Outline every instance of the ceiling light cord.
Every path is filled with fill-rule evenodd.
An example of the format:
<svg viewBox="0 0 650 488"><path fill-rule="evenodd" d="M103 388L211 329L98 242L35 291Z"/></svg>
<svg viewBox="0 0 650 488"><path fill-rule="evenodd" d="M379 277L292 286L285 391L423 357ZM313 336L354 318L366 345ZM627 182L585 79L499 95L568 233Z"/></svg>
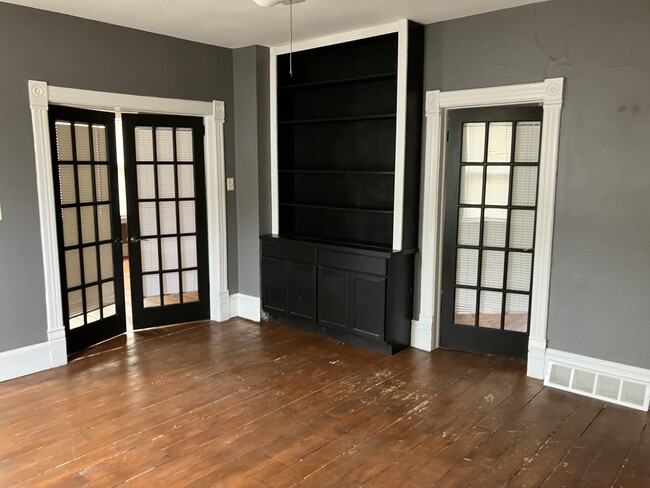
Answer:
<svg viewBox="0 0 650 488"><path fill-rule="evenodd" d="M293 0L289 0L290 12L290 45L289 68L289 72L291 79L293 76L292 56L293 54Z"/></svg>

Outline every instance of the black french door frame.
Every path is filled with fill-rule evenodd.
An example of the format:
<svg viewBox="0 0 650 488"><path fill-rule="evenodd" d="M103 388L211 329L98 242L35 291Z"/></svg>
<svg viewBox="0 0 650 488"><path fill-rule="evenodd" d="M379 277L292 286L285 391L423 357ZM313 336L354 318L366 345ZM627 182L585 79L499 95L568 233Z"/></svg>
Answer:
<svg viewBox="0 0 650 488"><path fill-rule="evenodd" d="M204 123L201 117L143 114L122 115L128 216L127 218L133 324L134 329L141 329L200 320L210 319L210 312L207 219L204 148ZM158 272L142 272L142 243L148 239L142 235L140 222L137 166L144 163L136 161L136 151L135 128L140 127L152 127L154 161L145 164L153 164L155 197L152 201L156 204L156 220L158 255ZM177 128L192 128L192 134L194 161L194 196L195 206L197 267L183 268L182 263L180 240L185 235L181 232L179 204L178 166L185 163L177 161L176 152L176 132ZM176 222L176 236L178 240L178 256L179 292L181 303L165 304L162 273L169 271L163 269L161 244L162 238L170 236L161 234L161 219L159 209L159 202L167 200L175 202ZM157 148L156 143L156 128L174 128L173 145L174 161L163 163L174 166L176 199L163 199L159 197ZM161 298L161 306L145 307L144 302L143 274L158 274ZM183 303L183 271L197 271L198 291L198 301Z"/></svg>
<svg viewBox="0 0 650 488"><path fill-rule="evenodd" d="M539 187L539 152L536 163L515 162L515 150L517 122L542 121L543 109L537 106L499 107L453 110L449 112L447 124L447 138L444 181L446 194L445 199L441 314L440 333L440 345L444 348L501 355L523 359L527 358L532 298L532 289L524 292L507 288L508 261L510 252L526 253L531 255L531 263L534 263L534 244L536 232L537 197L534 207L519 207L512 204L514 167L531 165L538 168L536 187L537 195ZM469 165L483 167L480 229L477 246L457 245L459 211L462 207L477 208L477 206L460 204L460 173L464 123L486 122L483 163L469 163ZM488 127L490 122L513 122L511 145L511 160L507 163L488 163L489 135ZM510 248L511 210L530 210L534 208L533 249ZM508 205L485 205L487 170L491 166L510 166ZM491 208L508 210L504 248L483 246L485 210ZM526 333L504 329L507 294L528 295L528 313ZM504 251L504 274L502 288L493 288L482 285L482 269L483 251ZM479 327L481 291L502 292L502 308L499 328ZM478 250L477 278L476 286L456 284L457 251L459 247ZM476 290L475 325L455 324L455 297L457 288ZM531 264L530 287L535 266Z"/></svg>
<svg viewBox="0 0 650 488"><path fill-rule="evenodd" d="M126 332L126 324L124 294L123 259L121 246L116 244L121 232L116 142L115 135L115 114L108 112L101 112L54 105L50 105L48 111L55 205L56 211L57 235L63 316L66 338L67 353L72 354L108 339ZM90 134L90 148L89 161L79 162L74 128L76 123L87 124L90 131L93 124L99 124L105 127L107 161L95 161L92 130ZM82 225L81 208L101 205L110 205L110 239L100 240L98 219L96 209L93 211L95 241L84 246L82 235ZM71 149L73 156L71 161L59 161L57 146L57 122L71 123ZM75 204L63 204L61 200L61 181L59 176L59 165L73 166L75 191ZM77 229L77 245L65 246L62 210L69 209L76 209ZM92 189L92 202L82 203L80 198L79 176L78 164L91 167ZM81 285L69 287L65 255L67 251L78 251ZM84 324L78 327L71 328L69 292L81 291ZM96 168L101 165L108 166L109 188L110 196L108 201L97 201L97 183ZM90 286L98 286L100 319L89 323L87 317L88 307L85 289ZM87 283L83 249L91 246L96 245L96 266L97 282ZM111 279L102 279L100 245L109 245L112 252L113 272ZM104 318L103 283L114 282L114 293L116 313Z"/></svg>

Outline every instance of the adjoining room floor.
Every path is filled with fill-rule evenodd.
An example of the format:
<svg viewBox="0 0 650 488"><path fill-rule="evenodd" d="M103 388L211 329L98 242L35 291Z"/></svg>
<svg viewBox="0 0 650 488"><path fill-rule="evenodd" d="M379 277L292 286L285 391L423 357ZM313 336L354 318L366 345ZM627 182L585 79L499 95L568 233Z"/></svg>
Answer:
<svg viewBox="0 0 650 488"><path fill-rule="evenodd" d="M370 487L425 486L529 486L642 487L650 484L650 415L544 387L540 381L525 377L525 363L503 358L439 350L432 353L409 349L390 357L275 324L258 325L238 318L224 323L202 322L139 332L132 337L122 336L94 347L66 366L0 384L0 487L81 486L266 486Z"/></svg>

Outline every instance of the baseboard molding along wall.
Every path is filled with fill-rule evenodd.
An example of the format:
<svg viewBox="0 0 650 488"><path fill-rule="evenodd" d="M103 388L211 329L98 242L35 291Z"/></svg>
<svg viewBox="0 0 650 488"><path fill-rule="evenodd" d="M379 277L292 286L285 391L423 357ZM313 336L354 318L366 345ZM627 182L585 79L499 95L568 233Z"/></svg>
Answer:
<svg viewBox="0 0 650 488"><path fill-rule="evenodd" d="M45 370L62 365L67 363L65 344L65 337L62 339L56 339L51 341L23 347L0 353L0 381L3 381Z"/></svg>
<svg viewBox="0 0 650 488"><path fill-rule="evenodd" d="M242 294L234 294L230 296L230 317L239 317L257 322L261 322L261 302L260 298Z"/></svg>

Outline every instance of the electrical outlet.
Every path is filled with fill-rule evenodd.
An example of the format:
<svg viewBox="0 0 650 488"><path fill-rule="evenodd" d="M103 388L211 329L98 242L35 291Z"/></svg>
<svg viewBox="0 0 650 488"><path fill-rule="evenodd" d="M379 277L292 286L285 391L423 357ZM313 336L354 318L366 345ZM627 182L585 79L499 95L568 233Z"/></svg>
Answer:
<svg viewBox="0 0 650 488"><path fill-rule="evenodd" d="M234 191L235 187L235 183L234 178L227 178L227 191Z"/></svg>

